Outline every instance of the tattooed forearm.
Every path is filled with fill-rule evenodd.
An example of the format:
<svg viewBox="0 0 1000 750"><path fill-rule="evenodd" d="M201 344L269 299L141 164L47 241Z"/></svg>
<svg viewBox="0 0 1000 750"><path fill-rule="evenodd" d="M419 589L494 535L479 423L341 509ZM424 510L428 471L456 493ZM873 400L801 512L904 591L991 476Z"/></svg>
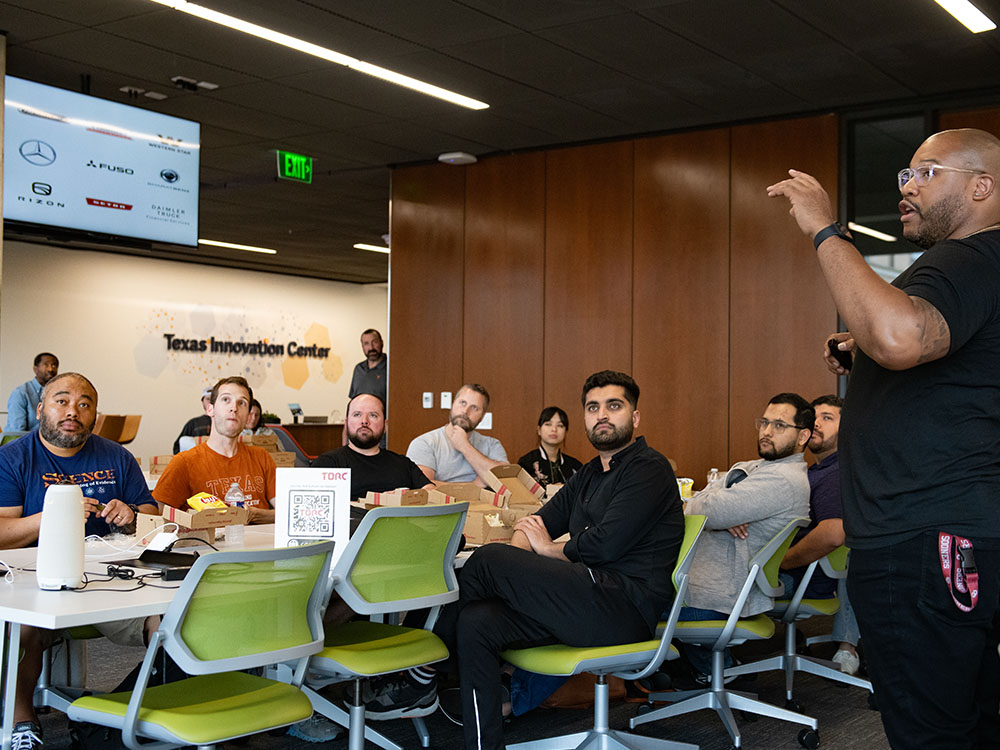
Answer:
<svg viewBox="0 0 1000 750"><path fill-rule="evenodd" d="M950 347L950 330L946 320L936 308L924 299L912 295L910 298L918 315L918 321L917 325L920 333L920 343L921 349L917 364L920 364L938 359L946 355Z"/></svg>

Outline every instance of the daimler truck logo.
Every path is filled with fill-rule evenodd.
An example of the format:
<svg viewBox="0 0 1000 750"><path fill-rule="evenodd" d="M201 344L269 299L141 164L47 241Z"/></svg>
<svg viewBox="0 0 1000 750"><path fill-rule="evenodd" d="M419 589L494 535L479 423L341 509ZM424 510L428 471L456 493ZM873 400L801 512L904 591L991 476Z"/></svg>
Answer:
<svg viewBox="0 0 1000 750"><path fill-rule="evenodd" d="M19 148L19 152L24 159L31 164L37 166L47 166L53 163L56 159L56 151L52 146L40 140L32 140L24 141Z"/></svg>

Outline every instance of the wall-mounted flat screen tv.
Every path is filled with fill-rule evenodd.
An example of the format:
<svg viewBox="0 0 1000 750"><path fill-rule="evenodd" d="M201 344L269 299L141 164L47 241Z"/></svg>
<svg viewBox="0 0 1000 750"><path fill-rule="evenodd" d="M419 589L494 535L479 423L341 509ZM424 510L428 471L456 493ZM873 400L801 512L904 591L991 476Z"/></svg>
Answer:
<svg viewBox="0 0 1000 750"><path fill-rule="evenodd" d="M5 221L68 229L109 238L131 238L190 246L197 246L200 127L198 123L9 76L5 78L5 103L3 211Z"/></svg>

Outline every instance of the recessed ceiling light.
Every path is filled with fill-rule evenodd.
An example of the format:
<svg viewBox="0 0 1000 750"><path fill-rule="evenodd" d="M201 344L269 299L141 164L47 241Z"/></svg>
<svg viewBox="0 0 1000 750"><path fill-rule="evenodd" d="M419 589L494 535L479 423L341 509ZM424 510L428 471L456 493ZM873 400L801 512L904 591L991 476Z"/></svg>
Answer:
<svg viewBox="0 0 1000 750"><path fill-rule="evenodd" d="M488 108L488 104L396 72L372 64L335 51L232 16L215 11L185 0L150 0L157 3L185 13L309 54L352 69L470 109L479 110Z"/></svg>
<svg viewBox="0 0 1000 750"><path fill-rule="evenodd" d="M362 243L357 243L352 246L356 249L358 249L376 252L388 254L391 252L389 247L384 247L378 246Z"/></svg>
<svg viewBox="0 0 1000 750"><path fill-rule="evenodd" d="M994 22L968 0L935 0L935 2L968 28L973 33L979 33L992 30L997 28Z"/></svg>
<svg viewBox="0 0 1000 750"><path fill-rule="evenodd" d="M895 242L899 239L892 235L890 235L854 222L848 222L848 228L856 232L867 235L885 242Z"/></svg>
<svg viewBox="0 0 1000 750"><path fill-rule="evenodd" d="M168 98L165 94L159 92L153 91L146 91L143 96L159 101Z"/></svg>
<svg viewBox="0 0 1000 750"><path fill-rule="evenodd" d="M438 156L438 162L454 165L465 165L477 162L477 157L468 153L460 151L443 153Z"/></svg>
<svg viewBox="0 0 1000 750"><path fill-rule="evenodd" d="M201 245L206 245L267 254L277 254L277 251L273 249L254 246L204 239L199 239L198 242Z"/></svg>

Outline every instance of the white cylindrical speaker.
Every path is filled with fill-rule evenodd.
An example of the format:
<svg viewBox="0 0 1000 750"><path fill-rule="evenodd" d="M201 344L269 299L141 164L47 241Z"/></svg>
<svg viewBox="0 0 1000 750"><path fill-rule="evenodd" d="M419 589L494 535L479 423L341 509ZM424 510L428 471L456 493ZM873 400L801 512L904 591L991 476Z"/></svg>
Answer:
<svg viewBox="0 0 1000 750"><path fill-rule="evenodd" d="M39 587L44 590L59 590L63 588L77 588L83 584L85 522L82 490L76 485L52 485L47 489L44 501L39 537L36 565L36 575Z"/></svg>

